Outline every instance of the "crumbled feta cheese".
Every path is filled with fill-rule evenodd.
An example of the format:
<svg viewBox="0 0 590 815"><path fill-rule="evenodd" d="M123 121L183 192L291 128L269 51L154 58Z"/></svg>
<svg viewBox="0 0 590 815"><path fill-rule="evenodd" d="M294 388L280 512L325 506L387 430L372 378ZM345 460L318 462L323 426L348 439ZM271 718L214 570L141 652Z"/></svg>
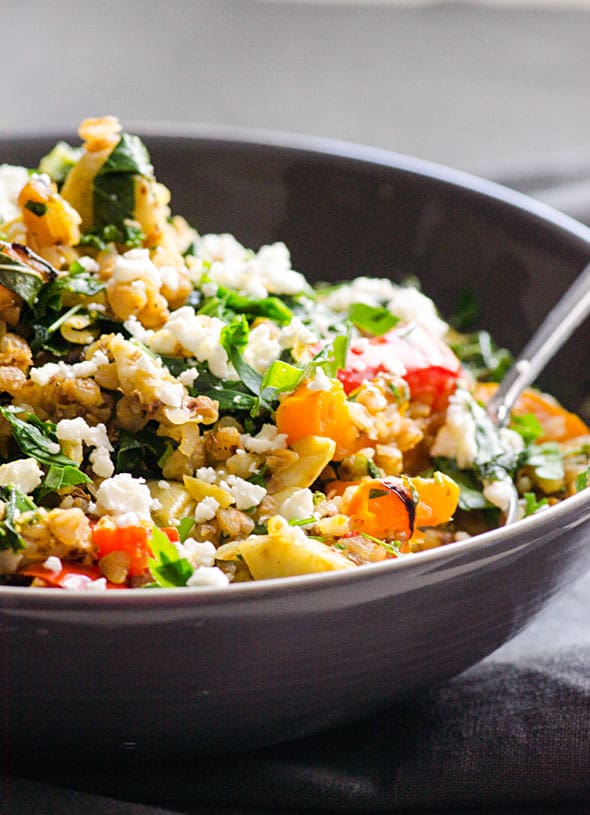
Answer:
<svg viewBox="0 0 590 815"><path fill-rule="evenodd" d="M243 353L245 361L260 374L264 373L272 363L280 357L281 349L277 327L273 323L263 322L250 330L248 341Z"/></svg>
<svg viewBox="0 0 590 815"><path fill-rule="evenodd" d="M155 332L151 329L146 329L135 315L131 315L124 321L123 325L133 339L145 345L149 344L150 339L152 338Z"/></svg>
<svg viewBox="0 0 590 815"><path fill-rule="evenodd" d="M229 363L226 352L220 342L220 336L224 323L220 319L206 315L196 314L193 308L189 306L184 306L171 313L165 324L148 339L146 343L150 349L160 354L168 355L180 352L188 356L194 356L198 362L207 362L209 368L214 375L224 379L236 378L233 368Z"/></svg>
<svg viewBox="0 0 590 815"><path fill-rule="evenodd" d="M0 486L7 486L11 485L15 487L25 494L29 494L41 484L43 476L43 472L34 458L27 458L8 462L0 465Z"/></svg>
<svg viewBox="0 0 590 815"><path fill-rule="evenodd" d="M21 212L18 202L18 198L21 191L30 178L27 169L23 167L6 164L0 164L0 222L5 221L10 221L20 216Z"/></svg>
<svg viewBox="0 0 590 815"><path fill-rule="evenodd" d="M314 378L307 385L308 390L315 391L328 391L332 390L333 383L325 373L322 368L318 367L315 372Z"/></svg>
<svg viewBox="0 0 590 815"><path fill-rule="evenodd" d="M150 258L149 249L137 248L128 251L121 255L117 255L112 269L110 280L114 283L119 283L123 284L128 283L132 284L148 282L159 291L162 280L158 269Z"/></svg>
<svg viewBox="0 0 590 815"><path fill-rule="evenodd" d="M235 475L229 475L227 478L227 484L236 504L236 507L241 510L245 510L258 505L262 500L267 492L265 488L251 483Z"/></svg>
<svg viewBox="0 0 590 815"><path fill-rule="evenodd" d="M312 345L318 342L318 338L316 334L302 322L301 318L297 316L293 316L289 324L281 328L278 339L281 347L286 349L295 348L299 346L305 346Z"/></svg>
<svg viewBox="0 0 590 815"><path fill-rule="evenodd" d="M484 497L491 503L504 511L508 510L512 498L514 494L514 486L512 480L508 477L485 483L483 490Z"/></svg>
<svg viewBox="0 0 590 815"><path fill-rule="evenodd" d="M62 562L60 558L56 556L49 556L43 563L42 565L54 574L56 575L60 573L63 567Z"/></svg>
<svg viewBox="0 0 590 815"><path fill-rule="evenodd" d="M199 375L199 370L195 367L191 367L193 368L188 368L181 372L177 378L185 387L191 387L197 379Z"/></svg>
<svg viewBox="0 0 590 815"><path fill-rule="evenodd" d="M87 378L93 376L96 372L99 365L104 364L109 361L102 351L97 351L91 359L72 364L68 364L62 361L56 363L50 362L37 368L31 368L29 372L30 379L36 384L42 387L46 387L54 377L59 377L64 379L83 378Z"/></svg>
<svg viewBox="0 0 590 815"><path fill-rule="evenodd" d="M182 544L176 544L181 556L187 559L194 569L202 566L211 567L215 564L216 547L209 541L197 541L189 536Z"/></svg>
<svg viewBox="0 0 590 815"><path fill-rule="evenodd" d="M307 488L302 488L295 491L278 504L277 508L277 512L288 520L303 520L313 516L314 509L313 494L311 490Z"/></svg>
<svg viewBox="0 0 590 815"><path fill-rule="evenodd" d="M472 407L473 401L470 395L465 391L458 389L449 399L449 403L446 414L445 424L439 429L430 453L432 457L440 456L456 459L459 468L464 469L471 467L475 461L478 451L476 437L476 423L472 413Z"/></svg>
<svg viewBox="0 0 590 815"><path fill-rule="evenodd" d="M151 514L152 498L144 478L135 478L127 473L121 473L103 481L96 492L96 514L101 515L123 515L129 512L134 512L140 521L151 521Z"/></svg>
<svg viewBox="0 0 590 815"><path fill-rule="evenodd" d="M187 582L187 587L196 588L219 588L229 585L229 578L222 570L215 566L210 567L204 566L199 566L194 572Z"/></svg>
<svg viewBox="0 0 590 815"><path fill-rule="evenodd" d="M218 292L218 284L211 282L206 282L201 285L201 291L205 297L215 297Z"/></svg>
<svg viewBox="0 0 590 815"><path fill-rule="evenodd" d="M102 591L107 589L106 578L100 578L93 580L86 575L70 574L65 576L61 582L62 588L70 590L95 591L96 590Z"/></svg>
<svg viewBox="0 0 590 815"><path fill-rule="evenodd" d="M141 524L137 514L134 512L126 512L121 514L116 517L116 523L117 527L121 528L128 527L135 527Z"/></svg>
<svg viewBox="0 0 590 815"><path fill-rule="evenodd" d="M271 424L264 424L259 432L254 436L243 434L241 437L241 441L245 449L250 452L261 454L274 450L287 448L287 434L280 434L276 426Z"/></svg>
<svg viewBox="0 0 590 815"><path fill-rule="evenodd" d="M114 465L109 455L108 450L104 447L97 447L90 452L89 459L94 473L100 478L110 478L114 472Z"/></svg>
<svg viewBox="0 0 590 815"><path fill-rule="evenodd" d="M216 513L220 506L219 502L214 498L210 496L205 496L197 505L194 512L194 516L196 523L202 523L210 520L214 518Z"/></svg>
<svg viewBox="0 0 590 815"><path fill-rule="evenodd" d="M214 468L210 467L201 467L196 470L195 475L197 479L205 482L210 484L214 484L217 479L217 474Z"/></svg>
<svg viewBox="0 0 590 815"><path fill-rule="evenodd" d="M100 271L100 267L97 261L93 258L89 256L82 256L77 259L77 261L83 268L86 272L92 273L96 273Z"/></svg>

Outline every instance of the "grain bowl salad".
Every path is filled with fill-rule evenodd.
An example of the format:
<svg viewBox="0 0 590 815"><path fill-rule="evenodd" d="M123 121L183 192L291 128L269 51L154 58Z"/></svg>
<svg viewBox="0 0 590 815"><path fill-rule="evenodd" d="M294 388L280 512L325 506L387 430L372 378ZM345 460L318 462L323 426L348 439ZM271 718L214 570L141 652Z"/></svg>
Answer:
<svg viewBox="0 0 590 815"><path fill-rule="evenodd" d="M229 234L203 234L170 210L170 192L156 180L145 146L110 116L81 122L79 147L60 142L32 168L0 164L0 577L2 584L95 591L169 587L223 587L240 582L359 567L454 543L501 524L514 483L523 516L540 511L589 485L590 431L581 419L538 390L529 389L517 403L509 428L496 431L483 407L511 358L483 332L462 333L445 321L416 283L361 277L336 285L311 284L293 266L283 242L248 250Z"/></svg>

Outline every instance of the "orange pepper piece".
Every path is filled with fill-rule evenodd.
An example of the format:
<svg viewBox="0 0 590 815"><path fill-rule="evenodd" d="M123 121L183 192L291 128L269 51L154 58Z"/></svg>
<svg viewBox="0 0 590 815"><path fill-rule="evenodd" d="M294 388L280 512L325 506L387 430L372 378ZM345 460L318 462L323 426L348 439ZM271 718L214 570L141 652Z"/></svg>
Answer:
<svg viewBox="0 0 590 815"><path fill-rule="evenodd" d="M561 442L584 435L590 434L590 429L579 416L567 410L554 400L537 390L530 388L524 391L518 399L512 411L513 415L533 414L542 426L545 434L537 441L541 442L550 441ZM474 397L485 404L491 397L498 387L496 383L479 383L475 389Z"/></svg>
<svg viewBox="0 0 590 815"><path fill-rule="evenodd" d="M409 539L413 534L415 529L422 526L437 526L450 520L457 506L460 491L458 486L450 477L438 472L433 478L402 478L364 479L351 491L346 490L343 496L342 511L350 517L354 529L380 539Z"/></svg>
<svg viewBox="0 0 590 815"><path fill-rule="evenodd" d="M332 380L330 390L312 390L305 384L301 385L292 393L283 398L277 410L275 419L279 432L287 435L289 443L303 437L313 435L331 438L336 444L335 460L339 460L350 453L359 434L358 430L352 422L347 399L342 384L337 380Z"/></svg>

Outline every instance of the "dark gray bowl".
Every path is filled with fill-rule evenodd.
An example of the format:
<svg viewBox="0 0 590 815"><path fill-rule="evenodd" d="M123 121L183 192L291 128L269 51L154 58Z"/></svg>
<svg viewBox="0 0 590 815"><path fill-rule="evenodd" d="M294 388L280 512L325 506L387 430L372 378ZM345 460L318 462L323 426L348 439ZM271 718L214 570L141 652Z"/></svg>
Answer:
<svg viewBox="0 0 590 815"><path fill-rule="evenodd" d="M0 588L2 738L11 755L90 757L97 760L149 759L247 749L307 734L369 713L467 669L521 630L550 598L590 564L590 490L540 515L453 546L354 571L231 586L228 590L115 592L102 596L55 591ZM186 215L201 232L229 231L251 247L281 238L291 247L295 267L313 278L336 280L361 274L401 277L414 273L443 309L453 310L460 290L467 285L481 293L482 323L517 352L546 311L590 257L590 230L534 201L484 181L403 156L350 145L267 134L215 132L184 126L135 128L149 147L158 177L173 190L174 211ZM572 409L588 412L587 328L571 341L542 381ZM16 136L0 138L0 161L34 165L63 133L40 137Z"/></svg>

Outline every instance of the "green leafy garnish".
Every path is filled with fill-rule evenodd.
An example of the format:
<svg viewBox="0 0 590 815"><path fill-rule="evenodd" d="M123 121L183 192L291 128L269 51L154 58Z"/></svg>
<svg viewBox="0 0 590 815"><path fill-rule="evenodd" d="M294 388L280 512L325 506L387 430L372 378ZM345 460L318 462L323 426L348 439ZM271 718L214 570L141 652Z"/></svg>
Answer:
<svg viewBox="0 0 590 815"><path fill-rule="evenodd" d="M93 232L101 237L105 228L112 228L112 240L122 239L123 244L130 234L125 231L134 215L135 207L136 176L153 177L153 170L147 150L138 137L123 133L118 142L93 180L93 209L94 215Z"/></svg>
<svg viewBox="0 0 590 815"><path fill-rule="evenodd" d="M37 498L40 499L48 493L90 482L90 480L85 474L76 467L68 465L64 466L51 465L48 470L43 482L36 493Z"/></svg>
<svg viewBox="0 0 590 815"><path fill-rule="evenodd" d="M525 504L524 507L524 518L534 514L543 507L548 506L548 501L546 497L538 500L535 494L531 492L526 492L523 496Z"/></svg>
<svg viewBox="0 0 590 815"><path fill-rule="evenodd" d="M455 461L448 458L438 457L434 459L434 465L436 469L451 477L460 488L460 493L458 507L463 510L470 511L489 509L493 506L483 494L481 481L477 477L473 470L460 470L457 466Z"/></svg>
<svg viewBox="0 0 590 815"><path fill-rule="evenodd" d="M587 488L590 484L590 467L587 467L585 471L580 472L576 477L575 482L575 489L577 493Z"/></svg>
<svg viewBox="0 0 590 815"><path fill-rule="evenodd" d="M156 428L153 423L149 423L141 430L133 433L123 430L119 431L119 441L115 464L116 473L132 472L136 477L157 478L161 477L161 463L163 458L170 454L173 450L170 440L165 437L156 434Z"/></svg>
<svg viewBox="0 0 590 815"><path fill-rule="evenodd" d="M361 330L369 334L376 336L380 336L386 333L399 322L399 318L392 314L387 308L379 306L372 306L362 303L354 303L349 306L348 314L349 318L354 325Z"/></svg>
<svg viewBox="0 0 590 815"><path fill-rule="evenodd" d="M149 542L153 557L148 560L148 567L157 587L166 588L171 588L185 586L193 573L193 568L187 559L183 558L165 533L154 525Z"/></svg>
<svg viewBox="0 0 590 815"><path fill-rule="evenodd" d="M8 252L4 251L0 242L0 284L16 294L20 297L30 306L34 304L44 284L44 277L24 263L11 256Z"/></svg>
<svg viewBox="0 0 590 815"><path fill-rule="evenodd" d="M278 392L294 390L304 376L304 370L281 360L275 360L269 367L262 378L261 389L263 392L268 389Z"/></svg>
<svg viewBox="0 0 590 815"><path fill-rule="evenodd" d="M35 510L36 506L30 498L14 486L10 485L0 487L0 498L4 503L4 516L0 524L0 550L10 549L14 551L24 548L24 542L16 527L16 521L20 514L27 511Z"/></svg>
<svg viewBox="0 0 590 815"><path fill-rule="evenodd" d="M180 542L183 542L187 539L195 524L195 519L190 517L185 517L179 522L177 529L179 536Z"/></svg>
<svg viewBox="0 0 590 815"><path fill-rule="evenodd" d="M526 449L526 464L534 469L535 475L537 478L549 481L562 481L564 478L564 471L563 454L558 444L554 442L544 442L546 443L533 445Z"/></svg>
<svg viewBox="0 0 590 815"><path fill-rule="evenodd" d="M45 215L47 211L47 207L46 203L34 201L29 199L24 203L24 208L28 210L34 214L38 217L41 217Z"/></svg>
<svg viewBox="0 0 590 815"><path fill-rule="evenodd" d="M43 422L33 414L27 414L26 421L18 417L19 409L0 406L0 413L10 424L13 437L19 447L24 454L35 459L40 463L49 467L53 466L62 468L67 467L77 469L76 463L59 451L59 445L55 432L55 425L50 422ZM85 481L89 480L85 475Z"/></svg>
<svg viewBox="0 0 590 815"><path fill-rule="evenodd" d="M47 155L42 158L39 164L39 173L46 173L59 186L61 186L72 168L77 162L83 152L82 148L75 148L63 141L59 141Z"/></svg>
<svg viewBox="0 0 590 815"><path fill-rule="evenodd" d="M279 298L275 296L269 296L263 299L253 299L218 285L216 296L206 299L205 303L199 308L199 313L215 316L229 321L234 315L247 315L252 318L263 317L270 319L281 325L286 325L291 321L293 314L290 308Z"/></svg>
<svg viewBox="0 0 590 815"><path fill-rule="evenodd" d="M528 445L533 443L543 436L544 430L541 424L535 415L531 413L515 415L511 416L509 427L516 432L522 437L525 444Z"/></svg>
<svg viewBox="0 0 590 815"><path fill-rule="evenodd" d="M466 369L479 381L491 381L496 382L500 381L512 362L512 355L507 349L496 346L488 332L480 331L466 335L459 340L451 343L451 347Z"/></svg>

